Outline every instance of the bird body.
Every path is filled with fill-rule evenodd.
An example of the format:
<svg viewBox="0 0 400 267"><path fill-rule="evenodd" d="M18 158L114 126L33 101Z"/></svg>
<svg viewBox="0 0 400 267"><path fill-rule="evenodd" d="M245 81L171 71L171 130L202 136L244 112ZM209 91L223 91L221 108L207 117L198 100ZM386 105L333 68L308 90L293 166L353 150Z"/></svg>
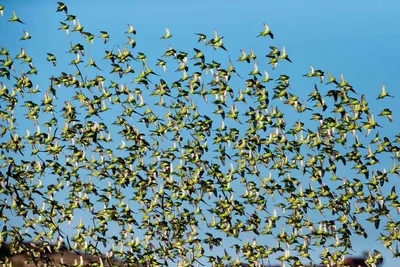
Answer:
<svg viewBox="0 0 400 267"><path fill-rule="evenodd" d="M104 39L104 43L107 43L109 39L109 34L105 31L100 31L101 35L100 33L100 38Z"/></svg>
<svg viewBox="0 0 400 267"><path fill-rule="evenodd" d="M24 22L20 20L20 19L17 15L13 9L12 13L13 11L13 17L8 21L11 22L18 22L22 24L26 24Z"/></svg>
<svg viewBox="0 0 400 267"><path fill-rule="evenodd" d="M281 52L281 54L278 58L281 60L285 59L286 60L290 62L291 64L292 62L289 58L287 52L286 54L286 50L284 46L283 45Z"/></svg>
<svg viewBox="0 0 400 267"><path fill-rule="evenodd" d="M29 33L30 32L24 31L24 36L19 40L26 40L31 39L31 37Z"/></svg>
<svg viewBox="0 0 400 267"><path fill-rule="evenodd" d="M134 34L135 35L136 34L136 30L134 28L131 24L128 24L129 29L124 33L127 34Z"/></svg>
<svg viewBox="0 0 400 267"><path fill-rule="evenodd" d="M67 23L61 22L60 21L61 27L57 30L64 30L66 31L66 35L70 34L69 33L69 25Z"/></svg>
<svg viewBox="0 0 400 267"><path fill-rule="evenodd" d="M205 34L199 33L197 33L195 34L199 36L198 42L204 41L205 44L207 42L207 38Z"/></svg>
<svg viewBox="0 0 400 267"><path fill-rule="evenodd" d="M60 12L64 11L66 15L67 13L68 15L68 10L67 6L63 3L61 2L57 2L58 5L57 10L56 12Z"/></svg>
<svg viewBox="0 0 400 267"><path fill-rule="evenodd" d="M387 97L392 97L393 99L393 96L392 96L387 93L385 84L383 82L381 90L382 91L381 94L376 98L379 99L383 99Z"/></svg>
<svg viewBox="0 0 400 267"><path fill-rule="evenodd" d="M172 37L172 35L169 30L168 28L164 29L166 30L166 35L162 36L161 39L168 39Z"/></svg>
<svg viewBox="0 0 400 267"><path fill-rule="evenodd" d="M84 28L80 23L79 18L76 23L75 21L74 23L74 27L72 31L74 32L78 32L82 33Z"/></svg>
<svg viewBox="0 0 400 267"><path fill-rule="evenodd" d="M274 36L270 29L270 28L266 23L262 24L264 25L264 31L260 32L260 33L257 37L263 36L262 37L270 36L272 40L273 38L274 40Z"/></svg>

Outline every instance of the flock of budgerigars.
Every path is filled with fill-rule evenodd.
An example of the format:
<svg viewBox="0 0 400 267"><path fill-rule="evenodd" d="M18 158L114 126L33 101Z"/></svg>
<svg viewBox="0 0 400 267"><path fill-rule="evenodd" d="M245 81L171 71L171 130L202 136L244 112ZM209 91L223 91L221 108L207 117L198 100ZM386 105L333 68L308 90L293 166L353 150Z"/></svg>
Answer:
<svg viewBox="0 0 400 267"><path fill-rule="evenodd" d="M107 31L89 32L77 16L72 15L64 3L58 2L57 12L62 21L54 24L54 34L65 31L60 40L70 42L70 50L58 54L54 51L33 56L35 48L28 45L36 37L29 32L30 21L18 16L18 10L0 6L0 22L6 31L21 31L21 37L14 47L6 47L4 36L0 42L0 151L0 203L1 227L0 244L10 246L13 253L28 253L34 261L44 264L48 259L43 251L50 246L55 251L66 249L90 255L99 255L106 250L106 260L117 259L143 266L238 266L246 262L254 266L280 263L284 266L309 266L313 263L339 267L346 255L353 253L352 241L356 235L368 239L367 227L379 231L381 237L374 244L382 244L396 256L400 255L398 250L400 205L393 180L399 179L400 134L385 136L384 128L393 131L392 112L384 103L392 98L384 86L371 96L381 111L374 115L365 94L358 93L343 76L336 78L330 73L311 67L310 72L303 75L311 89L292 86L288 75L276 74L281 64L293 64L284 46L272 46L274 35L267 24L255 33L256 41L263 41L268 51L262 54L243 50L234 58L220 34L196 33L197 47L184 53L168 44L175 37L168 28L158 42L169 47L164 54L150 59L145 53L137 51L140 34L131 23L123 34L127 42L114 45ZM48 71L65 65L65 71L53 71L54 75L45 78L35 66L35 58L47 59ZM364 262L370 266L380 265L383 257L371 242L371 250ZM89 51L97 44L105 47L104 57L96 59ZM220 53L221 62L209 59L205 52ZM74 266L88 265L81 258L73 262ZM19 54L12 54L18 45L24 46ZM266 60L271 76L260 64ZM307 91L308 97L302 99L300 91ZM27 239L37 245L28 247ZM70 61L56 59L69 56Z"/></svg>

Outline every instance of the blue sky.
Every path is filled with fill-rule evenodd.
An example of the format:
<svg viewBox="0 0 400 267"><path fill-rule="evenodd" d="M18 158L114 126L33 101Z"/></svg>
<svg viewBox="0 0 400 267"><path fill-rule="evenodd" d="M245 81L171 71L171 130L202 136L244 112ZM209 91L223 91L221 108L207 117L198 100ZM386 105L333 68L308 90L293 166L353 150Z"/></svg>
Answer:
<svg viewBox="0 0 400 267"><path fill-rule="evenodd" d="M1 2L5 7L4 16L0 18L0 45L6 47L15 55L24 47L32 58L39 73L35 80L43 90L49 86L48 78L66 69L73 71L69 63L75 56L63 53L70 49L70 41L84 43L101 69L109 64L101 60L105 49L110 50L115 45L121 45L128 40L123 33L128 29L127 24L133 24L138 33L135 37L138 44L134 51L145 52L148 58L147 63L154 65L170 44L178 50L193 53L192 47L202 47L194 34L199 32L212 36L214 30L224 37L224 42L229 52L206 50L206 57L227 62L229 55L244 77L252 69L252 65L247 66L239 65L234 61L240 56L240 48L249 51L251 47L258 56L262 65L272 76L287 73L291 76L291 88L294 93L304 98L312 91L314 82L301 76L308 73L312 64L317 69L328 71L338 78L341 72L359 93L366 95L376 116L384 105L390 107L394 115L393 124L382 123L384 127L380 132L390 136L398 133L399 115L400 83L398 74L400 63L400 54L398 50L400 43L400 1L337 1L333 2L317 1L254 1L247 3L240 1L204 1L193 3L185 1L157 2L137 1L123 1L113 2L100 0L96 1L65 1L69 9L69 13L77 16L87 32L93 32L97 38L100 31L105 29L110 35L110 41L106 45L98 38L93 46L88 44L77 33L66 36L64 32L56 30L65 17L63 13L56 13L56 1L32 1L15 0ZM386 261L384 266L393 266L400 261L390 258L390 253L374 239L380 236L370 224L371 235L367 241L355 237L354 242L355 255L359 255L362 251L375 248L382 252ZM280 63L274 72L270 69L264 56L269 50L270 44L280 48L284 45L293 63ZM274 40L254 37L263 29L263 21L268 24L275 36ZM386 98L383 103L374 101L380 92L383 81L394 99ZM12 15L12 8L27 25L6 22ZM57 54L58 64L56 68L46 61L47 52ZM174 37L168 40L159 40L164 33L167 26ZM23 36L23 30L28 30L32 36L31 40L22 42L18 39ZM32 124L19 123L21 128L32 127ZM158 74L163 72L159 69L154 69Z"/></svg>

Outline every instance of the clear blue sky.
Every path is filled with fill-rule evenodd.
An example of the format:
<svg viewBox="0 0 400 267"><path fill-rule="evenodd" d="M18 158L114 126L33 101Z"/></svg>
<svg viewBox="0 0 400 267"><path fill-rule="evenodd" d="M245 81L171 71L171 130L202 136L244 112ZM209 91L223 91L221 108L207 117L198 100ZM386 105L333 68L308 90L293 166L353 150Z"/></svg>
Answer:
<svg viewBox="0 0 400 267"><path fill-rule="evenodd" d="M74 57L63 52L70 50L69 41L80 42L91 48L91 52L100 68L109 64L101 61L105 49L110 50L115 44L120 45L128 40L124 34L128 23L133 25L137 31L135 38L138 44L134 51L146 52L149 65L154 65L170 44L176 49L193 53L192 47L203 47L197 40L194 34L200 32L211 36L215 28L222 37L229 52L208 50L206 57L227 61L227 54L235 61L240 55L240 48L248 51L252 48L263 59L271 44L280 47L285 46L293 64L279 64L277 70L272 71L264 59L260 70L267 69L272 76L287 73L291 76L291 90L304 99L312 90L314 82L301 76L309 72L310 66L330 72L338 79L341 72L360 94L365 94L375 115L379 114L383 104L391 108L394 118L393 124L380 130L382 134L390 136L399 133L400 116L400 83L399 79L400 61L400 1L253 1L246 3L242 1L200 1L193 3L189 1L65 1L69 9L69 13L77 16L85 29L96 36L95 44L91 46L77 33L66 36L63 31L57 31L60 21L64 21L64 14L55 12L57 6L56 1L36 1L15 0L1 2L5 7L4 16L0 18L0 45L10 50L13 55L20 53L20 48L24 47L32 58L39 73L35 80L43 90L49 86L48 78L61 72ZM364 250L377 249L382 252L386 261L384 266L396 266L400 264L400 260L391 259L390 254L376 239L380 235L369 223L371 236L366 240L354 237L354 254L358 255ZM263 29L263 21L268 24L275 36L274 40L254 37ZM394 99L387 99L383 102L372 101L379 95L383 81ZM46 61L47 51L57 55L58 65L56 69ZM97 38L101 29L110 33L110 42L105 45ZM6 22L12 16L12 8L27 25ZM159 39L164 33L167 26L173 35L172 39L166 40ZM33 39L22 42L18 39L23 36L23 30L28 30ZM21 132L32 125L20 123ZM250 65L242 72L244 77L252 69Z"/></svg>

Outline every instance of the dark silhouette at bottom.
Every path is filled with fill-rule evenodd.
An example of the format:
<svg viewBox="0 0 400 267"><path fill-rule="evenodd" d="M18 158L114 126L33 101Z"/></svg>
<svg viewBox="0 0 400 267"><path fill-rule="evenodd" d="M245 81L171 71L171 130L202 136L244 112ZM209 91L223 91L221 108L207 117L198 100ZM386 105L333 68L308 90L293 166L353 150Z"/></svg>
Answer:
<svg viewBox="0 0 400 267"><path fill-rule="evenodd" d="M137 263L127 263L121 260L108 258L104 255L97 256L73 251L64 246L56 249L54 245L45 245L37 243L29 243L25 242L18 246L10 244L3 244L0 248L0 266L11 266L15 267L36 266L102 266L106 267L117 266L121 266L142 267L147 266ZM40 257L36 257L37 262L33 262L32 253L36 255L40 255Z"/></svg>
<svg viewBox="0 0 400 267"><path fill-rule="evenodd" d="M108 258L104 255L97 256L73 251L64 246L56 249L54 245L46 245L35 243L28 243L26 242L19 246L8 244L3 244L0 248L0 265L17 267L34 266L78 266L100 266L101 264L105 267L118 266L145 267L147 264L129 263L121 260ZM368 260L368 257L348 257L344 259L344 265L339 266L358 267L367 267L366 261ZM228 267L238 266L245 267L250 267L250 264L242 263L239 265L230 264L225 266ZM40 255L35 263L32 260L32 252L36 255ZM280 267L283 265L277 264L273 265L263 265L263 267ZM309 267L328 267L325 265L306 265ZM376 267L381 266L383 259L379 258ZM340 267L335 265L334 265L331 267Z"/></svg>
<svg viewBox="0 0 400 267"><path fill-rule="evenodd" d="M368 267L373 266L375 265L367 265L366 261L368 260L368 257L345 257L343 265L334 265L330 267ZM233 266L240 267L250 267L250 264L244 263L239 264L241 265L226 265L226 267L235 267ZM318 265L305 265L305 267L327 267L327 265L320 264ZM282 267L282 265L280 264L277 264L273 265L262 265L262 267ZM380 266L384 263L382 257L375 266Z"/></svg>

